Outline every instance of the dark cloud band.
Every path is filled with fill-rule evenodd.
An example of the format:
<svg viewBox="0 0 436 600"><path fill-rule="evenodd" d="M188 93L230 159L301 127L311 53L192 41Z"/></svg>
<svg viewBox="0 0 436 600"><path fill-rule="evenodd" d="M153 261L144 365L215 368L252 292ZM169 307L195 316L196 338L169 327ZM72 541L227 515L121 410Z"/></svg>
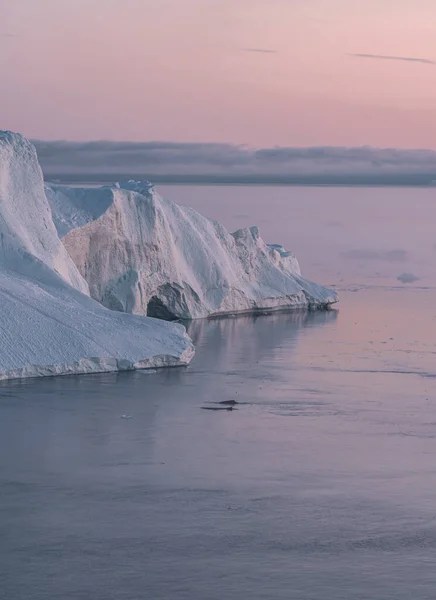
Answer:
<svg viewBox="0 0 436 600"><path fill-rule="evenodd" d="M436 179L436 152L431 150L415 150L381 149L369 147L291 147L252 149L242 146L224 144L151 142L138 143L128 142L94 141L90 142L41 141L35 143L43 170L47 177L110 180L128 176L146 178L159 182L170 181L190 182L317 183L343 183L428 184Z"/></svg>

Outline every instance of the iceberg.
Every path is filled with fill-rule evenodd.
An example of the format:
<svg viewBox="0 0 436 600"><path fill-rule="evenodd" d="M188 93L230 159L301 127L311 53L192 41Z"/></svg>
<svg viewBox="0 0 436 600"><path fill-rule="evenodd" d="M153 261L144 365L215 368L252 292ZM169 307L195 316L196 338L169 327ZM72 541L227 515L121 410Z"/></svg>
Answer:
<svg viewBox="0 0 436 600"><path fill-rule="evenodd" d="M0 294L2 310L0 316L0 379L154 368L189 364L195 351L183 325L169 321L302 308L324 308L337 301L336 292L302 278L297 258L281 245L264 243L256 226L230 233L219 223L206 218L192 209L161 198L151 183L146 181L127 181L96 188L76 188L44 184L35 149L31 143L19 134L0 131Z"/></svg>
<svg viewBox="0 0 436 600"><path fill-rule="evenodd" d="M251 313L299 308L315 309L328 307L338 300L335 292L302 277L295 255L278 244L265 244L256 226L230 233L219 223L204 217L194 210L162 198L149 182L125 181L114 185L95 188L73 188L50 184L46 186L46 193L53 212L53 219L66 250L88 286L91 297L111 310L172 320L186 320L240 313Z"/></svg>
<svg viewBox="0 0 436 600"><path fill-rule="evenodd" d="M184 327L178 324L111 311L90 297L88 284L61 242L45 192L42 174L33 145L19 134L0 131L0 379L139 369L188 364L194 353L193 345ZM105 209L104 192L100 204L94 198L93 220ZM78 206L75 210L76 225L83 225ZM91 214L88 206L82 213Z"/></svg>

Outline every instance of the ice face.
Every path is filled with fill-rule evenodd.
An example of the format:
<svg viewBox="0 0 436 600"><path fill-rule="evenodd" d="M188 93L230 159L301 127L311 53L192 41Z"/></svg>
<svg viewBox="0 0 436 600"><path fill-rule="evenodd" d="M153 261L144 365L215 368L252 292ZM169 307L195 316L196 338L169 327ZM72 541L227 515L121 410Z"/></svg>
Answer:
<svg viewBox="0 0 436 600"><path fill-rule="evenodd" d="M47 186L47 193L59 231L70 256L89 286L91 296L107 307L121 311L170 319L174 318L191 319L241 312L251 312L292 308L315 308L324 307L337 301L335 292L302 278L296 257L280 245L267 245L261 238L257 227L242 229L231 234L221 225L204 217L192 209L178 205L160 197L149 182L128 181L110 187L81 189Z"/></svg>

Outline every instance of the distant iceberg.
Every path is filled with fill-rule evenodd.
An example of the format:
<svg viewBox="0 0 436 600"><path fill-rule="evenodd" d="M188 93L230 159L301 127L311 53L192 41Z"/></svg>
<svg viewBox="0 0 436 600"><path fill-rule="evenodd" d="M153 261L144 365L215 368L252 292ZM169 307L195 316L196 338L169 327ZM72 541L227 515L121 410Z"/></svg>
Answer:
<svg viewBox="0 0 436 600"><path fill-rule="evenodd" d="M70 257L89 286L91 297L112 310L169 319L192 319L240 313L259 312L297 308L324 308L336 302L338 297L334 291L304 279L297 260L293 253L276 244L267 245L261 238L257 227L241 229L231 234L219 223L206 218L194 210L162 198L149 182L126 181L115 185L96 188L74 188L46 184L46 194L52 209L54 222Z"/></svg>
<svg viewBox="0 0 436 600"><path fill-rule="evenodd" d="M71 259L58 236L44 190L43 178L34 147L21 135L0 131L0 379L111 371L188 364L194 353L193 344L181 325L110 311L90 298L88 285Z"/></svg>

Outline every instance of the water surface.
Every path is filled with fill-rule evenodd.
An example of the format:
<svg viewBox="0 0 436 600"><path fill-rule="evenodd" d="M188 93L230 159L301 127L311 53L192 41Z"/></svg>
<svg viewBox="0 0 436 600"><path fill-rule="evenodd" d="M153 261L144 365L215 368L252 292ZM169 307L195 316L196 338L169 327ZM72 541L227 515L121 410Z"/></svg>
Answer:
<svg viewBox="0 0 436 600"><path fill-rule="evenodd" d="M282 217L273 216L284 188L208 188L164 189L213 217L219 217L230 228L257 223L269 242L284 242L301 256L305 274L342 289L339 310L316 313L292 313L195 322L188 329L197 346L197 356L187 369L17 381L0 384L0 596L8 599L201 600L278 600L433 599L436 595L436 367L436 293L432 266L431 196L421 195L422 213L417 210L416 190L404 191L395 212L393 190L364 190L347 213L344 188L286 189L291 207L282 207ZM232 398L239 403L232 413L201 410ZM406 286L395 278L408 269L421 279ZM363 220L366 194L374 212ZM249 218L237 217L247 211L254 196ZM356 256L355 250L373 252ZM271 202L260 201L270 193Z"/></svg>

